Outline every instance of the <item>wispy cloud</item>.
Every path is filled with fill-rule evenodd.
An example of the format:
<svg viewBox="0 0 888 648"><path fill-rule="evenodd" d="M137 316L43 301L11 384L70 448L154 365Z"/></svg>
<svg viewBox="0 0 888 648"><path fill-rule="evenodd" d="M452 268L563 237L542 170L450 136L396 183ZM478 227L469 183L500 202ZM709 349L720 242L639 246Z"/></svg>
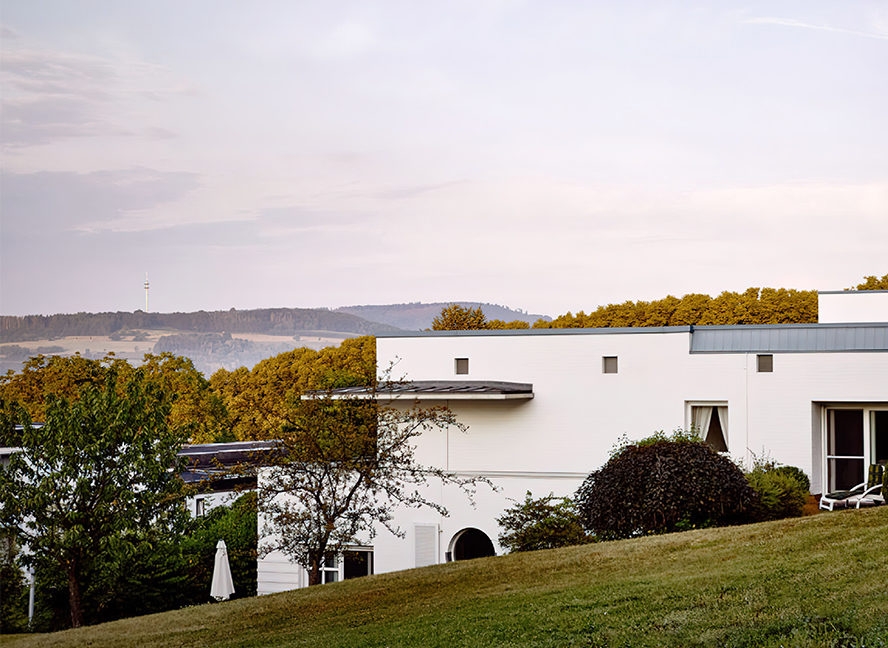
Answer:
<svg viewBox="0 0 888 648"><path fill-rule="evenodd" d="M72 137L111 135L130 136L136 133L128 125L140 122L141 112L131 98L138 93L167 98L192 92L168 70L159 66L137 61L116 61L110 58L48 49L37 49L4 44L0 80L5 89L2 99L3 144L8 147L25 147L45 144ZM156 137L149 122L144 129L151 138Z"/></svg>
<svg viewBox="0 0 888 648"><path fill-rule="evenodd" d="M854 35L869 38L883 40L888 40L888 33L872 32L863 31L825 25L821 25L803 22L798 20L773 17L757 17L744 20L743 22L747 24L766 24L809 29L839 33Z"/></svg>

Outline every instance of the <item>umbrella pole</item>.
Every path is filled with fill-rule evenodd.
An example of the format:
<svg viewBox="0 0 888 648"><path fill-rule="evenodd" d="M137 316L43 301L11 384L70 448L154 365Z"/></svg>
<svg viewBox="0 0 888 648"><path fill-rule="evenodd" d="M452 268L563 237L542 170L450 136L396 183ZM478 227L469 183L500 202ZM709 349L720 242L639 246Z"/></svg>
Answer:
<svg viewBox="0 0 888 648"><path fill-rule="evenodd" d="M28 617L28 627L31 629L33 622L35 602L35 570L32 565L29 570L29 594Z"/></svg>

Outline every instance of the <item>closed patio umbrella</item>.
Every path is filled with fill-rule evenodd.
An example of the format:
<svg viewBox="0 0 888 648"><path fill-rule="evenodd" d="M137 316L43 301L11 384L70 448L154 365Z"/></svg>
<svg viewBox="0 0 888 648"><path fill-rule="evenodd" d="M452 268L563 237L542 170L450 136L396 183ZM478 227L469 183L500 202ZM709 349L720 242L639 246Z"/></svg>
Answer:
<svg viewBox="0 0 888 648"><path fill-rule="evenodd" d="M214 569L211 586L210 596L220 601L228 599L235 591L230 568L226 546L224 540L218 540L216 553Z"/></svg>

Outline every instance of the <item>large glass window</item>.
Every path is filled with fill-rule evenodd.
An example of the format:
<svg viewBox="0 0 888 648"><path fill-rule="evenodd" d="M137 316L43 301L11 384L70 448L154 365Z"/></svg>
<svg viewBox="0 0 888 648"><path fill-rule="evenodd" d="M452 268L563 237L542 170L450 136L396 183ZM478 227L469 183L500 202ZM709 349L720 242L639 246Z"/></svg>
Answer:
<svg viewBox="0 0 888 648"><path fill-rule="evenodd" d="M859 483L864 472L863 409L829 409L827 433L827 454L828 490L832 491L849 488Z"/></svg>
<svg viewBox="0 0 888 648"><path fill-rule="evenodd" d="M872 463L877 463L888 464L888 410L879 411L871 411L871 449Z"/></svg>
<svg viewBox="0 0 888 648"><path fill-rule="evenodd" d="M826 468L827 472L826 491L847 489L866 480L868 465L876 463L888 464L888 408L880 404L871 406L855 407L837 407L827 409L826 440Z"/></svg>

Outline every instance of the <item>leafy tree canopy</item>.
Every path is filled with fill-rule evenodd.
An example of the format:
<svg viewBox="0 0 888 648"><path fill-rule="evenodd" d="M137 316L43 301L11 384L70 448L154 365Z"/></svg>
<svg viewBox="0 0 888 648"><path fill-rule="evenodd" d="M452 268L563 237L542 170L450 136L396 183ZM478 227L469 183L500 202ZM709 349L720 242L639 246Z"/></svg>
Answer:
<svg viewBox="0 0 888 648"><path fill-rule="evenodd" d="M185 514L181 502L183 486L178 474L177 451L185 440L184 431L169 425L170 399L146 369L133 369L124 378L117 367L109 367L101 383L84 382L75 398L50 394L44 405L43 427L31 426L27 409L8 401L0 401L0 430L6 439L12 437L15 424L23 425L23 431L14 438L19 450L11 455L8 466L0 472L0 522L3 532L30 551L23 562L40 565L66 577L71 625L78 626L85 622L82 598L86 575L91 573L93 586L98 578L113 579L115 574L96 570L97 565L121 564L121 558L135 551L152 537L180 523Z"/></svg>
<svg viewBox="0 0 888 648"><path fill-rule="evenodd" d="M451 330L505 329L526 329L531 327L526 321L516 320L508 322L499 319L487 320L480 306L475 308L464 307L458 304L452 304L442 309L440 314L434 318L431 329L436 331Z"/></svg>
<svg viewBox="0 0 888 648"><path fill-rule="evenodd" d="M285 428L292 428L298 421L301 395L307 391L353 386L365 386L374 384L376 376L375 338L367 336L345 340L337 347L327 347L318 352L305 348L298 348L263 360L251 370L242 367L234 371L220 370L212 375L210 382L213 392L222 402L226 408L230 433L236 440L247 440L277 438Z"/></svg>
<svg viewBox="0 0 888 648"><path fill-rule="evenodd" d="M480 307L472 308L468 308L455 304L452 304L442 309L441 313L433 319L432 326L432 330L438 331L445 330L461 330L484 329L488 328L485 315Z"/></svg>
<svg viewBox="0 0 888 648"><path fill-rule="evenodd" d="M888 290L888 274L886 274L880 278L876 276L865 276L863 282L855 286L852 290Z"/></svg>
<svg viewBox="0 0 888 648"><path fill-rule="evenodd" d="M184 434L194 442L224 441L227 436L224 403L211 391L209 383L187 358L165 353L158 355L146 354L140 368L136 369L127 362L110 354L97 361L79 356L36 355L25 362L21 371L0 376L0 398L16 402L25 408L32 421L43 422L46 416L48 398L62 398L71 401L78 401L84 386L103 387L109 376L113 376L116 390L121 393L136 370L140 372L142 381L155 387L164 394L169 404L168 423L175 430Z"/></svg>
<svg viewBox="0 0 888 648"><path fill-rule="evenodd" d="M750 288L742 293L725 291L715 298L702 294L689 294L679 298L670 295L662 299L651 301L631 301L599 307L589 314L581 311L575 315L569 312L556 318L550 323L538 319L533 328L652 327L659 326L773 324L782 323L811 323L817 321L817 292L766 288Z"/></svg>

